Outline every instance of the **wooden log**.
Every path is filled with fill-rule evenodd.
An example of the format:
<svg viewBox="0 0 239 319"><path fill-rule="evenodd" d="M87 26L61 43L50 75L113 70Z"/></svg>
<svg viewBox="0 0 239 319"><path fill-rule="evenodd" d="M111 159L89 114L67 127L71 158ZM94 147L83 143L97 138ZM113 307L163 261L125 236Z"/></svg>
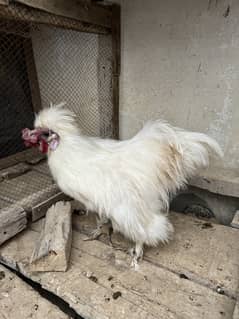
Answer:
<svg viewBox="0 0 239 319"><path fill-rule="evenodd" d="M36 244L31 257L30 264L30 270L34 272L51 271L67 271L68 262L70 255L72 236L71 213L71 207L70 202L66 202L60 201L51 207L47 212L45 222L41 232L40 237Z"/></svg>
<svg viewBox="0 0 239 319"><path fill-rule="evenodd" d="M26 212L25 212L23 208L14 205L7 207L0 210L0 245L10 238L12 237L21 231L26 228L27 222Z"/></svg>

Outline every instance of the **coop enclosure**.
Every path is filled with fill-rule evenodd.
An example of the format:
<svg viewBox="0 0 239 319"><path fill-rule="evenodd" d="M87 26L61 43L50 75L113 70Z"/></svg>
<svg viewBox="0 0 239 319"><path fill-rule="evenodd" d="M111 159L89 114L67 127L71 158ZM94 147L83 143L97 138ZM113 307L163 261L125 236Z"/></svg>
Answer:
<svg viewBox="0 0 239 319"><path fill-rule="evenodd" d="M111 138L118 138L118 117L119 37L120 24L119 9L116 5L102 5L89 1L69 1L66 5L63 1L51 2L22 0L9 2L1 0L0 5L0 146L0 217L13 211L15 212L15 220L11 220L11 226L9 232L1 224L0 242L4 241L25 227L27 218L36 218L37 212L44 211L49 203L62 196L51 177L43 157L34 150L26 150L21 139L21 130L25 127L33 127L34 114L51 103L56 104L63 102L76 114L79 125L85 134Z"/></svg>

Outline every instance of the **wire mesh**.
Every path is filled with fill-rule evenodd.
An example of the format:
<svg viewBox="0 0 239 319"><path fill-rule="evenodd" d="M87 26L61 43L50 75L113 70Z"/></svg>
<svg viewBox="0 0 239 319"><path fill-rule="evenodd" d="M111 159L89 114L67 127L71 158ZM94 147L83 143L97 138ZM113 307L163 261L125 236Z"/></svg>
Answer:
<svg viewBox="0 0 239 319"><path fill-rule="evenodd" d="M55 104L64 101L76 114L80 126L85 134L106 137L111 137L113 133L112 121L113 117L112 92L112 60L111 37L107 35L80 32L61 28L42 25L19 23L0 20L0 62L2 66L0 72L0 104L1 108L0 127L1 138L0 143L1 150L0 158L11 155L24 149L20 135L22 127L32 127L37 89L39 94L38 104L42 104L46 108L51 102ZM34 70L30 64L33 59L36 69L36 78L34 74Z"/></svg>
<svg viewBox="0 0 239 319"><path fill-rule="evenodd" d="M111 38L106 35L100 35L80 32L58 28L39 25L32 28L31 33L34 55L38 77L42 103L46 107L51 102L54 104L66 102L66 106L76 113L79 124L83 131L89 135L106 136L110 137L112 134L112 129L111 124L113 115L111 77L112 71L111 60Z"/></svg>
<svg viewBox="0 0 239 319"><path fill-rule="evenodd" d="M40 107L48 107L50 103L56 104L65 101L67 106L76 113L79 125L85 134L106 137L112 137L114 133L113 122L112 73L112 38L105 28L99 27L97 33L93 33L98 28L87 24L81 24L77 21L56 16L13 4L12 6L2 8L0 14L0 158L15 154L25 149L21 137L21 128L33 126L34 114ZM9 205L19 205L26 210L30 210L32 206L57 192L57 187L54 183L46 166L37 164L33 166L31 171L10 180L0 180L0 209Z"/></svg>

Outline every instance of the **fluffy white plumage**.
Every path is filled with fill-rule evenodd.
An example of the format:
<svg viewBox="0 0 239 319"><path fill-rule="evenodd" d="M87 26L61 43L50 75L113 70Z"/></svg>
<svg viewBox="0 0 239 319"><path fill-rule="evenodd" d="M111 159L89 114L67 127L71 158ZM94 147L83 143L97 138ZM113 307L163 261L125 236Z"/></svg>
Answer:
<svg viewBox="0 0 239 319"><path fill-rule="evenodd" d="M172 126L160 120L148 122L140 132L131 139L123 141L95 138L84 136L77 127L74 116L70 111L61 107L53 106L40 112L35 121L35 128L47 128L59 135L59 144L55 151L48 150L48 163L52 174L58 185L62 191L85 205L88 210L97 212L102 219L106 217L112 221L113 229L120 232L136 244L136 257L142 256L143 244L156 246L159 241L167 242L173 230L172 226L167 217L170 196L186 184L188 178L196 174L198 169L209 165L209 152L213 152L222 157L222 152L216 141L204 134L185 131Z"/></svg>

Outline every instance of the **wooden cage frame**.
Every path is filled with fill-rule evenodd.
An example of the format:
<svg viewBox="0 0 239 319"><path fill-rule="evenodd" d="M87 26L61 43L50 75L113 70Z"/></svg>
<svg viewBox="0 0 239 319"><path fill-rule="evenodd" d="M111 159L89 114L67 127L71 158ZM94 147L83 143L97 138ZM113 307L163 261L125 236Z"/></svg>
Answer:
<svg viewBox="0 0 239 319"><path fill-rule="evenodd" d="M15 32L17 21L18 29L20 24L23 32L27 35L30 31L29 24L41 24L90 33L111 35L112 48L112 95L113 115L111 120L113 131L113 137L118 139L119 135L119 86L120 64L120 7L115 4L100 5L94 1L88 0L71 0L67 1L61 0L0 0L0 19L7 21L10 29ZM53 183L48 190L38 190L36 196L27 203L23 204L19 202L8 207L0 209L0 244L4 242L25 228L29 219L33 221L38 219L44 215L48 207L58 200L67 198ZM40 173L44 174L44 178L50 182L48 173L45 166L41 167L37 165L45 157L37 153L36 149L29 149L4 158L0 159L0 182L12 184L17 183L17 179L25 178L23 183L26 189L31 187L27 180L28 173L36 176ZM27 74L29 81L32 103L34 111L37 112L41 109L41 98L38 80L34 58L31 38L27 36L24 46L24 50L28 52L26 64Z"/></svg>
<svg viewBox="0 0 239 319"><path fill-rule="evenodd" d="M12 23L12 28L14 28L14 22L21 23L23 29L27 31L29 23L45 24L45 25L65 28L82 32L111 35L112 39L112 94L113 114L112 118L113 138L119 139L119 86L120 64L120 6L116 4L101 5L94 1L88 0L72 0L68 1L60 0L52 0L48 1L42 0L16 0L12 1L6 0L0 0L0 18L5 19ZM41 109L41 99L35 64L33 54L31 39L24 44L28 53L27 68L32 99L33 108L36 113ZM24 156L32 155L32 150L26 150L20 154L16 154L0 160L0 169L5 168L12 163L12 161L16 162Z"/></svg>

